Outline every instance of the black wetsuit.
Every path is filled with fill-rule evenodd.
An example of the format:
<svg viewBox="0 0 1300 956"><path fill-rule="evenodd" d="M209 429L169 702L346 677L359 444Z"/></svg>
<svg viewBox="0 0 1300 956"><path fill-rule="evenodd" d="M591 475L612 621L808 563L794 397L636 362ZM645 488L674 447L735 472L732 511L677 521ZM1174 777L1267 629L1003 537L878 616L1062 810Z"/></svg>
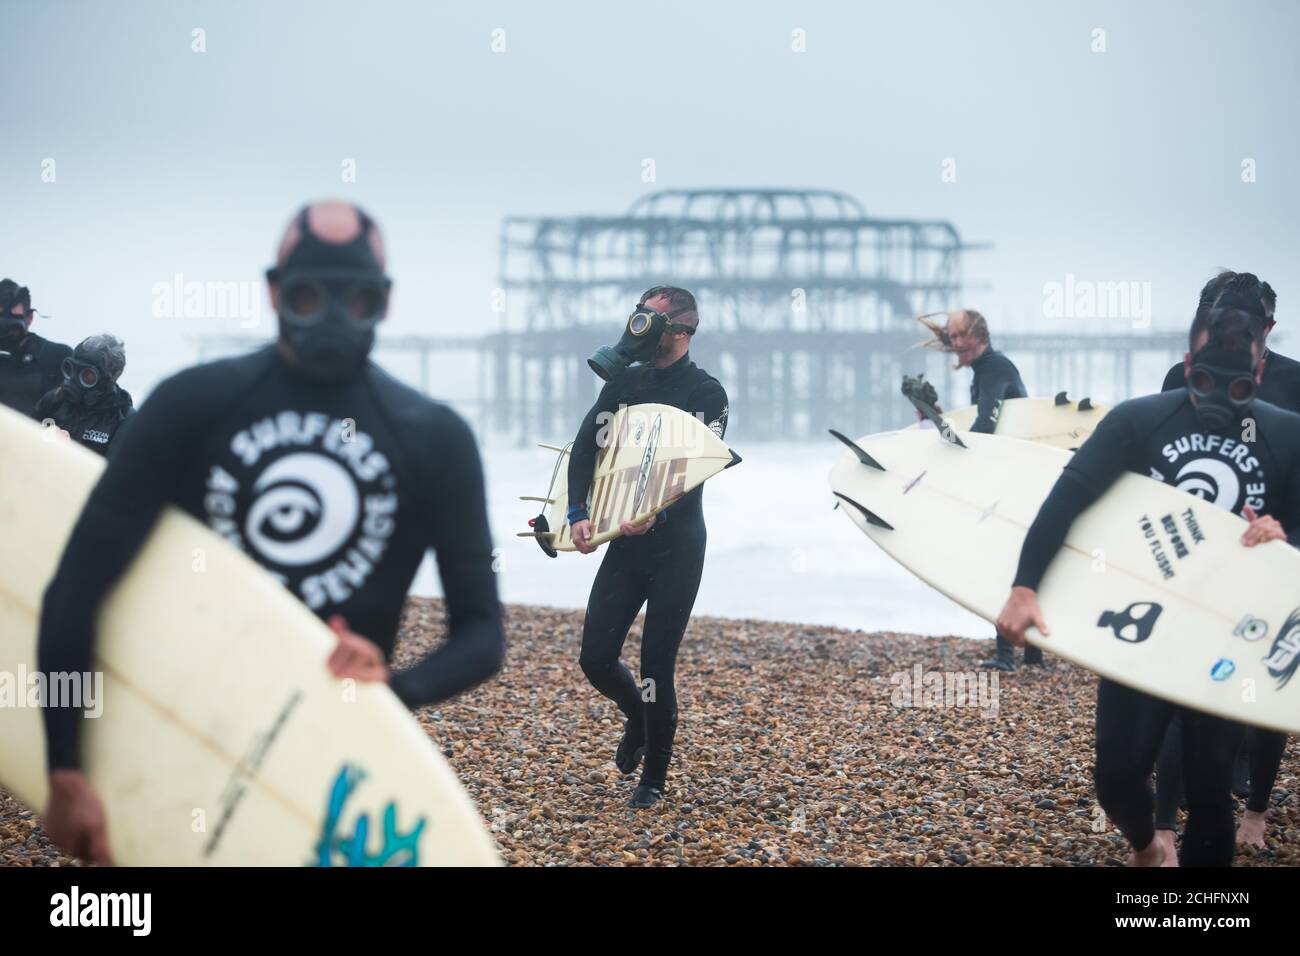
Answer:
<svg viewBox="0 0 1300 956"><path fill-rule="evenodd" d="M340 613L353 631L374 642L391 658L404 598L426 551L433 546L446 598L448 622L446 642L413 667L393 675L390 686L412 708L442 700L491 675L501 665L504 643L478 450L470 429L452 410L395 381L371 362L346 382L325 384L303 378L272 348L188 369L163 382L125 428L73 531L45 597L40 626L39 661L43 672L90 671L98 605L144 540L164 504L175 504L248 553L322 619ZM45 709L50 768L78 766L79 709Z"/></svg>
<svg viewBox="0 0 1300 956"><path fill-rule="evenodd" d="M51 390L37 403L33 417L39 421L52 420L58 427L68 431L72 439L102 456L106 456L120 429L134 412L132 396L124 389L116 386L107 401L92 406L60 399L58 389Z"/></svg>
<svg viewBox="0 0 1300 956"><path fill-rule="evenodd" d="M988 434L995 433L1003 400L1010 398L1025 398L1028 394L1017 368L1007 356L994 350L990 344L970 366L974 374L970 389L970 400L977 408L977 415L970 431ZM995 659L1006 669L1014 669L1014 647L1000 635L995 635L996 650ZM1023 652L1026 664L1040 664L1043 659L1042 649L1028 644Z"/></svg>
<svg viewBox="0 0 1300 956"><path fill-rule="evenodd" d="M1237 776L1246 776L1249 780L1247 808L1262 813L1268 808L1271 792L1287 742L1286 733L1248 726L1242 744L1242 752L1238 757ZM1183 748L1181 720L1176 716L1171 722L1156 765L1157 780L1155 809L1156 829L1177 830L1177 812L1183 797ZM1275 352L1266 351L1263 376L1257 392L1259 398L1286 410L1300 413L1300 362ZM1162 392L1186 387L1184 363L1171 367L1165 378Z"/></svg>
<svg viewBox="0 0 1300 956"><path fill-rule="evenodd" d="M623 536L610 542L592 587L584 625L580 665L595 689L615 702L631 722L644 721L646 752L641 784L662 788L665 784L677 722L677 706L674 681L677 652L693 608L704 564L706 534L700 485L659 514L650 530L641 536ZM596 467L599 428L621 405L665 404L696 414L722 438L729 412L727 395L719 382L692 363L688 355L663 370L649 365L634 366L605 386L580 427L572 447L568 472L569 508L584 508ZM644 604L646 608L640 664L641 686L619 659L627 633Z"/></svg>
<svg viewBox="0 0 1300 956"><path fill-rule="evenodd" d="M1007 356L994 350L990 345L970 366L974 374L970 389L970 401L977 406L977 416L970 430L974 432L990 434L995 432L1003 399L1027 397L1027 392L1016 367Z"/></svg>
<svg viewBox="0 0 1300 956"><path fill-rule="evenodd" d="M73 354L72 347L47 340L33 333L29 333L17 347L7 351L0 343L0 403L28 416L34 416L36 405L47 392L61 384L63 380L61 368L63 360Z"/></svg>
<svg viewBox="0 0 1300 956"><path fill-rule="evenodd" d="M1293 545L1300 537L1300 416L1256 399L1245 412L1256 421L1256 440L1248 443L1203 432L1185 389L1125 401L1113 409L1069 462L1028 530L1014 584L1036 589L1045 570L1064 541L1071 523L1127 469L1175 485L1191 477L1213 503L1239 514L1248 503L1261 515L1272 515L1284 526ZM1154 836L1151 774L1172 716L1179 712L1183 723L1183 762L1189 812L1182 850L1183 865L1230 865L1234 846L1233 807L1231 792L1232 758L1241 739L1242 725L1157 699L1103 677L1098 690L1095 778L1099 804L1136 848L1145 848ZM1229 433L1241 434L1239 424Z"/></svg>

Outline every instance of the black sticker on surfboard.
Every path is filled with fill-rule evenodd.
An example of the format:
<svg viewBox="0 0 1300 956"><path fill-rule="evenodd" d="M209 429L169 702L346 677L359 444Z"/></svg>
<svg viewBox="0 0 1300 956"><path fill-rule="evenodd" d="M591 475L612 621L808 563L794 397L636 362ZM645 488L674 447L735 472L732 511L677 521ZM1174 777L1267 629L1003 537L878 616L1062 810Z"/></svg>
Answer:
<svg viewBox="0 0 1300 956"><path fill-rule="evenodd" d="M1115 637L1129 643L1140 643L1148 639L1163 609L1161 605L1153 602L1133 602L1121 611L1104 611L1097 622L1097 627L1110 627Z"/></svg>
<svg viewBox="0 0 1300 956"><path fill-rule="evenodd" d="M1300 664L1300 609L1291 611L1272 644L1269 654L1264 660L1270 675L1276 679L1279 690L1288 683Z"/></svg>
<svg viewBox="0 0 1300 956"><path fill-rule="evenodd" d="M1149 514L1143 514L1138 522L1153 561L1162 577L1167 580L1176 576L1174 562L1184 559L1191 553L1191 545L1204 541L1204 537L1192 511L1189 507L1181 514L1186 527L1180 527L1177 517L1171 512L1154 519Z"/></svg>

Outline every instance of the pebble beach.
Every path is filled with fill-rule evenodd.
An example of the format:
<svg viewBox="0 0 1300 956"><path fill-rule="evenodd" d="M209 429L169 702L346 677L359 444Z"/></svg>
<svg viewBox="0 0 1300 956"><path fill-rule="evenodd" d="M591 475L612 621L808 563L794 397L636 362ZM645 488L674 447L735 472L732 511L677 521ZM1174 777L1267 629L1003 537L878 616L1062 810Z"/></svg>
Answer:
<svg viewBox="0 0 1300 956"><path fill-rule="evenodd" d="M992 642L701 616L691 620L678 661L679 724L676 754L664 802L645 812L624 806L636 779L621 777L611 761L623 724L613 705L591 690L577 665L583 611L512 605L507 608L508 658L500 675L454 702L418 714L472 795L510 865L660 865L1119 866L1125 861L1127 845L1096 807L1091 782L1094 674L1048 656L1049 667L980 680L976 665L992 652ZM1238 848L1237 866L1300 866L1300 764L1292 747L1284 760L1274 792L1265 849ZM0 793L0 866L71 865L46 839L36 815ZM444 631L441 601L414 597L407 606L396 666L424 654ZM623 655L635 670L640 633L638 621Z"/></svg>

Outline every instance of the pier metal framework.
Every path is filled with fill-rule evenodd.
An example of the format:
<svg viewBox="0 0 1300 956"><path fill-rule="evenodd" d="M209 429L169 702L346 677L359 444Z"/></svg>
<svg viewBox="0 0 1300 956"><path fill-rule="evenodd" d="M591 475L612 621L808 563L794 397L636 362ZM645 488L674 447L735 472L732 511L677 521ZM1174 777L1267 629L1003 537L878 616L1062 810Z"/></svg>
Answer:
<svg viewBox="0 0 1300 956"><path fill-rule="evenodd" d="M521 443L570 437L602 385L585 362L597 346L615 343L641 292L655 285L673 284L692 290L700 305L700 329L691 346L692 359L723 381L732 405L728 439L821 439L829 426L856 435L899 426L908 420L908 408L898 392L903 373L928 372L948 408L967 404L968 373L953 374L950 357L913 347L925 336L914 316L963 306L963 253L990 247L964 242L951 222L871 217L854 197L829 190L723 188L659 191L642 197L621 215L508 217L501 227L499 273L504 302L498 330L476 338L406 336L379 340L379 349L417 354L426 391L430 362L458 351L475 356L478 371L476 407L469 411L481 429L511 435ZM998 331L996 314L989 314L996 345L1020 363L1030 388L1041 394L1068 389L1075 398L1090 394L1094 380L1107 383L1099 401L1132 395L1134 357L1146 350L1172 362L1184 350L1183 334L1145 330L1099 334Z"/></svg>

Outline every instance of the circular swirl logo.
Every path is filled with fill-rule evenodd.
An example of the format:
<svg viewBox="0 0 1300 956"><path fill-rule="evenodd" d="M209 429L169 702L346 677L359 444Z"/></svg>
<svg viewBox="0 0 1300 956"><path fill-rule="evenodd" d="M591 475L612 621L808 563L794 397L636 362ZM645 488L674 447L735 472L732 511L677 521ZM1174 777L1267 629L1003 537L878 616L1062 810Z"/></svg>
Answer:
<svg viewBox="0 0 1300 956"><path fill-rule="evenodd" d="M253 500L246 517L245 540L272 565L301 566L317 563L333 555L348 539L355 527L360 509L359 496L353 480L340 464L319 454L304 452L282 457L264 471L253 486Z"/></svg>
<svg viewBox="0 0 1300 956"><path fill-rule="evenodd" d="M1199 458L1189 462L1180 469L1175 479L1175 485L1179 489L1197 496L1217 506L1231 511L1235 510L1240 494L1240 482L1232 467L1222 460L1211 458Z"/></svg>

